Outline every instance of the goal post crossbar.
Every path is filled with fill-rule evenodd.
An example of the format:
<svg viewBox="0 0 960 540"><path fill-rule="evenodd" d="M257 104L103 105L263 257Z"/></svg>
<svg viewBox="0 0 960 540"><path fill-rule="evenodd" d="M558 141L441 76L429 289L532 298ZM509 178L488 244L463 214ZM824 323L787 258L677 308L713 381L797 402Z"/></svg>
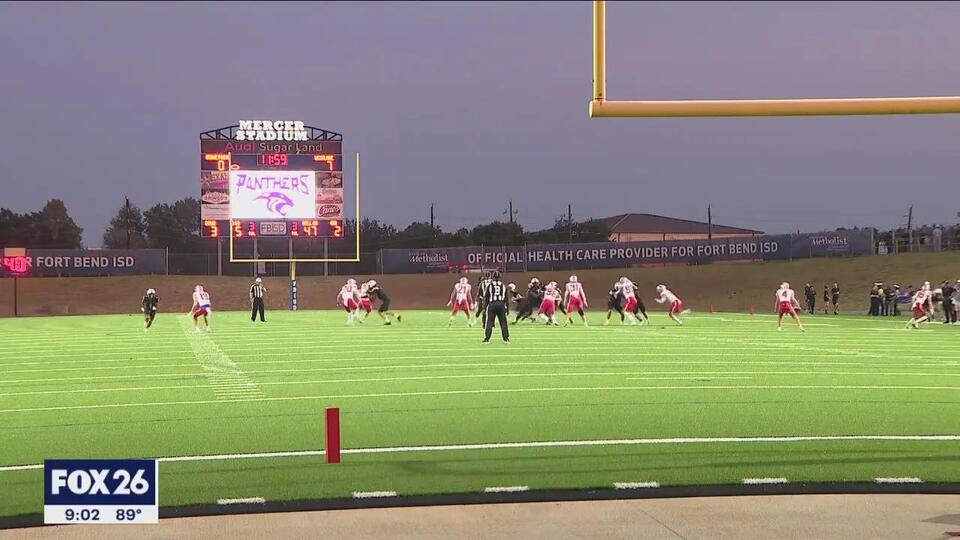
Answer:
<svg viewBox="0 0 960 540"><path fill-rule="evenodd" d="M590 118L669 117L739 117L762 116L831 116L864 115L948 114L960 114L960 96L883 97L863 98L764 99L732 100L608 100L606 89L606 0L593 0L593 97L589 104L589 114Z"/></svg>

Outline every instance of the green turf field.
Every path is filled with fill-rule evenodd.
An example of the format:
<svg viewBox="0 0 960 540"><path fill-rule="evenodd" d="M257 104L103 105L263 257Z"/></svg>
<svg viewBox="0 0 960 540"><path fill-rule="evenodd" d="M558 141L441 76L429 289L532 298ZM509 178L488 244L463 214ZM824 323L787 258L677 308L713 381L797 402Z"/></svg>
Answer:
<svg viewBox="0 0 960 540"><path fill-rule="evenodd" d="M688 441L692 438L791 436L960 435L960 328L931 324L914 331L903 330L904 319L808 315L805 335L788 325L779 334L770 315L694 314L681 329L655 311L652 327L599 327L603 314L592 314L593 327L558 328L527 324L512 327L513 344L480 345L480 329L465 327L462 319L448 329L444 312L407 312L401 325L383 326L375 315L364 325L346 329L341 311L270 312L268 325L251 325L247 313L214 313L212 334L194 335L184 314L160 314L153 330L143 333L139 315L0 319L0 517L42 511L42 470L3 470L2 466L38 464L45 458L112 458L196 456L323 449L323 408L342 407L345 449L491 443L647 439L646 444L585 444L580 446L450 449L346 454L341 465L326 465L321 455L161 462L161 505L212 503L222 498L308 499L351 496L353 492L396 491L399 495L474 492L497 486L527 486L531 489L605 487L620 482L657 482L661 485L740 484L745 478L772 477L801 481L871 481L879 477L915 477L927 482L960 482L960 440Z"/></svg>

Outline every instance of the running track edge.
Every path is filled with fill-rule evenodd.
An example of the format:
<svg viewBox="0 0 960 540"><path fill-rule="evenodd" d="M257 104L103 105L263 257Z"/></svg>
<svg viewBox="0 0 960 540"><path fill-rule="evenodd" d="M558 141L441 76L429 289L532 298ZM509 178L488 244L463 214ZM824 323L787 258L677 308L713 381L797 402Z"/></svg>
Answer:
<svg viewBox="0 0 960 540"><path fill-rule="evenodd" d="M730 496L762 495L856 494L945 494L960 495L960 483L880 484L873 482L831 483L799 483L790 484L671 486L639 490L597 489L561 489L490 493L477 492L440 495L418 495L363 499L345 498L283 501L271 501L255 505L219 505L214 503L166 507L160 507L160 519L227 515L350 509L511 503L616 500ZM0 529L7 529L43 526L43 513L0 517Z"/></svg>

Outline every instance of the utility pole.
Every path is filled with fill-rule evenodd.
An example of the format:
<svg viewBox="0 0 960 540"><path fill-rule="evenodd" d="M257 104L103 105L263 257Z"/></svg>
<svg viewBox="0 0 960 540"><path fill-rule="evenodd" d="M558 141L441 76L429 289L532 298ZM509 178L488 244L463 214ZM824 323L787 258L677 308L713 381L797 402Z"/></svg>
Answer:
<svg viewBox="0 0 960 540"><path fill-rule="evenodd" d="M514 216L515 216L517 212L513 208L512 200L510 200L509 203L508 209L503 213L508 214L509 214L509 222L512 226L514 223Z"/></svg>
<svg viewBox="0 0 960 540"><path fill-rule="evenodd" d="M568 231L569 239L568 243L572 243L573 236L572 215L572 205L568 203L568 213L567 217L568 221Z"/></svg>
<svg viewBox="0 0 960 540"><path fill-rule="evenodd" d="M911 205L908 212L907 228L908 236L908 252L914 252L913 245L912 216L913 206Z"/></svg>
<svg viewBox="0 0 960 540"><path fill-rule="evenodd" d="M708 205L708 239L712 241L712 214L711 207L712 206Z"/></svg>

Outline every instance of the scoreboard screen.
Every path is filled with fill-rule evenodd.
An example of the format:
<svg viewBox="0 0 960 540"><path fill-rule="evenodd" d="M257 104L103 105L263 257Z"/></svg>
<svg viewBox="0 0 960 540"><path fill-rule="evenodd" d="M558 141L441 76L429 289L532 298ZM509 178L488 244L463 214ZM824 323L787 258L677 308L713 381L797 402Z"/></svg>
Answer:
<svg viewBox="0 0 960 540"><path fill-rule="evenodd" d="M276 237L343 237L343 205L342 140L311 140L306 130L323 131L303 126L302 122L241 121L240 125L204 133L200 138L201 234L206 237L224 237L229 235L235 238Z"/></svg>

